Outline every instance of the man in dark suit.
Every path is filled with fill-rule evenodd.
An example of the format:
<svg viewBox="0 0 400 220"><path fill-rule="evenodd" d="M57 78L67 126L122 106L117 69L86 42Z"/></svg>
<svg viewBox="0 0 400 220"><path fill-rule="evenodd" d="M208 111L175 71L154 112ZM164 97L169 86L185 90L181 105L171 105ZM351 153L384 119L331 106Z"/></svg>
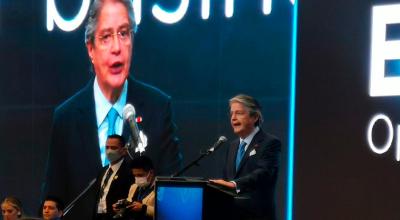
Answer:
<svg viewBox="0 0 400 220"><path fill-rule="evenodd" d="M123 123L122 111L127 102L133 104L136 110L136 114L141 120L140 126L144 135L143 142L147 143L145 154L153 160L158 175L165 175L172 174L179 166L181 159L175 134L176 127L172 120L171 105L170 97L156 88L129 77L133 45L134 33L136 29L131 0L95 0L91 6L85 32L85 43L95 76L83 89L56 108L54 115L44 194L56 195L67 202L72 201L88 184L97 175L101 168L109 163L105 155L105 144L107 136L111 134L118 134L128 138L130 128ZM96 193L92 187L67 215L65 219L92 219L93 207L95 203Z"/></svg>
<svg viewBox="0 0 400 220"><path fill-rule="evenodd" d="M238 219L275 219L275 189L277 178L279 162L279 157L281 145L280 141L275 137L263 131L260 127L262 120L261 107L255 99L249 96L240 94L230 99L230 105L231 125L235 134L239 136L238 140L233 141L230 148L228 148L226 156L226 161L224 169L224 179L210 180L215 183L226 187L235 191L241 197L235 201L238 208Z"/></svg>
<svg viewBox="0 0 400 220"><path fill-rule="evenodd" d="M106 146L106 155L110 163L110 165L103 168L98 177L95 186L95 190L97 194L96 198L95 213L95 220L111 220L115 214L113 211L112 205L122 198L124 198L128 195L129 189L134 179L134 178L129 167L130 159L129 157L125 157L127 152L125 145L125 141L123 137L119 135L111 135L107 137Z"/></svg>

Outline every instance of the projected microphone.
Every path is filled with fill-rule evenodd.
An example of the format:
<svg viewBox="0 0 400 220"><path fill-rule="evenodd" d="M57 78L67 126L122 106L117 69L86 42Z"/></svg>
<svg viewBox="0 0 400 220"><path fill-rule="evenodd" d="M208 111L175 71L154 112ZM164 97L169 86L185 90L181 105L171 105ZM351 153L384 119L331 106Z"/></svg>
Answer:
<svg viewBox="0 0 400 220"><path fill-rule="evenodd" d="M140 139L138 126L137 126L135 114L136 114L134 106L128 103L125 106L123 109L123 114L124 120L128 121L129 125L130 125L131 135L131 139L132 143L130 147L133 148L137 147L140 142L141 144L141 139Z"/></svg>
<svg viewBox="0 0 400 220"><path fill-rule="evenodd" d="M221 145L227 141L227 138L224 136L220 136L217 142L215 143L214 144L214 145L206 152L211 153L218 149Z"/></svg>

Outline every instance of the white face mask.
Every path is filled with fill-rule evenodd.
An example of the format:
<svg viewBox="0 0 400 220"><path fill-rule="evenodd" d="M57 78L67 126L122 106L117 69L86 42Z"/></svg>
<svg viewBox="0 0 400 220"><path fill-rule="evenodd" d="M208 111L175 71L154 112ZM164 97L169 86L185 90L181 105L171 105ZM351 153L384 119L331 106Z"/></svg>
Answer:
<svg viewBox="0 0 400 220"><path fill-rule="evenodd" d="M149 175L149 173L144 177L135 177L135 182L138 186L142 188L147 186L149 185L149 181L148 183L147 179Z"/></svg>
<svg viewBox="0 0 400 220"><path fill-rule="evenodd" d="M107 159L111 162L109 163L112 163L120 159L121 157L121 155L118 150L107 149L106 151L106 155Z"/></svg>

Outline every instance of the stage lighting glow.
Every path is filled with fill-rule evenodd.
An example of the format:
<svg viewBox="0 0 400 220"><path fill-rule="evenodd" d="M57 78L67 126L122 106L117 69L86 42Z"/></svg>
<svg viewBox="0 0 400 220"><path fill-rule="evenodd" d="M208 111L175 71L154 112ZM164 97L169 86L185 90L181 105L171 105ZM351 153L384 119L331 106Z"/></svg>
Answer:
<svg viewBox="0 0 400 220"><path fill-rule="evenodd" d="M69 20L62 17L56 7L55 0L47 0L47 30L51 32L54 28L55 23L61 30L68 31L72 31L78 28L82 23L87 15L90 4L90 0L82 0L82 4L78 13L74 18ZM186 14L188 10L189 4L189 0L181 0L180 4L176 10L171 11L164 9L158 4L154 4L152 7L152 13L155 18L160 21L167 24L173 24L179 22ZM136 24L140 24L142 16L142 0L132 0L133 7L134 13L134 17ZM201 16L203 20L207 20L210 15L210 8L211 0L201 0ZM225 0L225 16L229 18L233 17L234 13L234 0ZM263 14L267 15L271 14L272 10L272 0L262 0L262 8ZM295 4L296 0L290 0L291 4Z"/></svg>
<svg viewBox="0 0 400 220"><path fill-rule="evenodd" d="M396 152L396 160L399 161L400 161L400 143L399 139L400 135L400 125L397 125L397 139L396 143L397 141Z"/></svg>
<svg viewBox="0 0 400 220"><path fill-rule="evenodd" d="M378 154L382 154L388 151L390 147L393 140L393 127L390 118L383 114L379 113L374 116L373 117L370 121L368 127L367 134L367 138L370 149L374 152ZM383 120L387 126L388 130L388 136L386 142L383 146L379 147L375 146L375 145L372 140L373 128L375 124L378 120Z"/></svg>
<svg viewBox="0 0 400 220"><path fill-rule="evenodd" d="M263 3L263 12L265 15L269 15L271 13L272 9L272 0L264 0Z"/></svg>
<svg viewBox="0 0 400 220"><path fill-rule="evenodd" d="M210 12L210 0L202 0L201 9L201 15L203 20L205 20L209 18Z"/></svg>
<svg viewBox="0 0 400 220"><path fill-rule="evenodd" d="M83 21L84 20L89 8L90 4L90 0L83 0L80 9L78 13L73 19L69 20L64 19L59 13L58 11L54 0L47 0L47 30L51 32L54 28L54 23L56 23L59 28L65 31L72 31L78 27Z"/></svg>
<svg viewBox="0 0 400 220"><path fill-rule="evenodd" d="M134 0L132 1L134 12L135 21L137 25L140 24L141 20L142 3L142 0Z"/></svg>
<svg viewBox="0 0 400 220"><path fill-rule="evenodd" d="M155 18L164 23L171 24L177 23L178 22L183 18L187 11L189 4L189 0L181 0L181 2L178 8L174 11L167 11L163 9L157 4L155 4L152 8L152 12Z"/></svg>
<svg viewBox="0 0 400 220"><path fill-rule="evenodd" d="M400 95L400 77L385 77L385 60L391 60L400 59L400 40L394 40L386 41L386 32L387 24L393 24L400 23L400 4L390 5L374 6L372 10L372 23L371 50L370 73L370 83L369 94L371 97L382 96L395 96Z"/></svg>
<svg viewBox="0 0 400 220"><path fill-rule="evenodd" d="M297 51L298 17L298 3L296 2L293 9L292 35L291 50L291 67L290 88L289 123L288 157L287 172L287 195L286 220L293 220L293 198L294 194L293 190L294 172L294 165L295 139L295 123L296 101L296 82L297 74L296 70L297 64Z"/></svg>
<svg viewBox="0 0 400 220"><path fill-rule="evenodd" d="M233 16L234 10L234 0L225 0L225 15L227 18L231 18Z"/></svg>

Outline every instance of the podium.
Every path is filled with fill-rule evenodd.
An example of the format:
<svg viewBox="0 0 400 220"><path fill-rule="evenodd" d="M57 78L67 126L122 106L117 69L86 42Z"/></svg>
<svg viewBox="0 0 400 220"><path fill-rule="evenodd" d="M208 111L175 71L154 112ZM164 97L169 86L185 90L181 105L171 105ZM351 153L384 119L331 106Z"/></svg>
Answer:
<svg viewBox="0 0 400 220"><path fill-rule="evenodd" d="M209 183L205 180L192 178L179 178L157 177L155 184L156 199L155 206L155 220L201 220L224 219L235 219L235 214L233 206L235 194Z"/></svg>

